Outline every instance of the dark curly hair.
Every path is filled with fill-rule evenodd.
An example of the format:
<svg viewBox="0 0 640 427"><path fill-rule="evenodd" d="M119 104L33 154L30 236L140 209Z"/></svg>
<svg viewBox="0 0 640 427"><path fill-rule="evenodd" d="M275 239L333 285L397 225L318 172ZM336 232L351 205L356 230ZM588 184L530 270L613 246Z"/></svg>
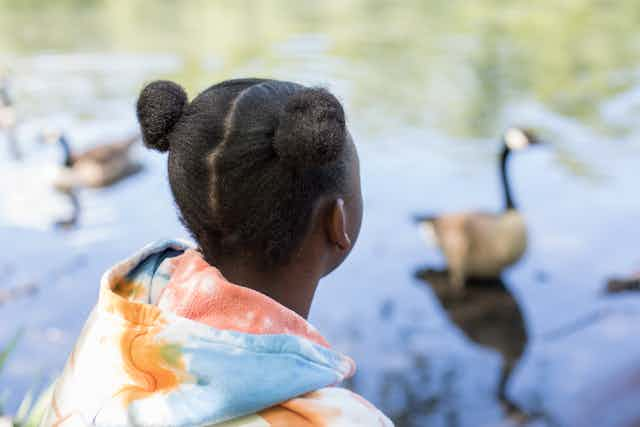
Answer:
<svg viewBox="0 0 640 427"><path fill-rule="evenodd" d="M235 79L214 85L189 102L185 92L178 84L168 81L154 81L142 90L137 103L137 113L145 146L162 152L169 151L168 170L170 186L182 220L200 246L207 261L212 264L220 256L242 256L254 261L264 269L286 264L301 243L309 227L314 203L323 196L338 195L344 190L347 172L345 147L349 137L346 129L344 111L339 101L325 89L307 87L291 82L261 79Z"/></svg>

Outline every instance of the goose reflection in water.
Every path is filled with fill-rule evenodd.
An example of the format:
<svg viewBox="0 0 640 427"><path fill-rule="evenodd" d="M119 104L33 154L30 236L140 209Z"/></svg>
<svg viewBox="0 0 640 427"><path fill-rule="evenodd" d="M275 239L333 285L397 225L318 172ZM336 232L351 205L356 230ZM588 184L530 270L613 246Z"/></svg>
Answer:
<svg viewBox="0 0 640 427"><path fill-rule="evenodd" d="M519 305L501 279L468 279L465 294L461 297L450 292L449 273L442 270L423 269L416 272L416 277L426 282L431 288L452 322L462 330L468 339L482 346L493 349L501 354L503 360L498 383L497 397L511 420L522 422L528 421L531 417L507 396L507 386L512 373L525 350L528 340L524 319Z"/></svg>
<svg viewBox="0 0 640 427"><path fill-rule="evenodd" d="M76 191L72 189L67 189L65 190L59 190L59 193L63 196L68 199L71 209L71 213L66 217L55 221L54 226L55 228L65 230L69 230L77 227L81 211L81 208L78 196Z"/></svg>

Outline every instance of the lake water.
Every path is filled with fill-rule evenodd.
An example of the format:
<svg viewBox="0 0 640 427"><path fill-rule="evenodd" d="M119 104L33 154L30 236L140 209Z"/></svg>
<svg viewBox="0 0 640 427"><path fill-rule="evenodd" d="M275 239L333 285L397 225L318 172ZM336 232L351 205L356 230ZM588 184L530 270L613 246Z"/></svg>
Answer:
<svg viewBox="0 0 640 427"><path fill-rule="evenodd" d="M165 157L138 148L136 154L146 171L109 189L80 191L82 211L78 227L71 231L54 230L51 223L69 214L69 201L52 190L49 180L62 156L58 150L35 143L42 128L63 128L78 149L135 132L134 98L145 81L166 77L184 84L191 96L211 84L230 77L267 76L329 87L345 104L349 124L361 154L366 213L360 242L345 265L321 283L310 319L337 348L353 356L360 368L349 385L388 413L399 426L493 426L510 424L496 396L502 358L497 352L474 343L452 320L429 285L415 276L424 267L442 268L445 262L437 250L424 245L411 219L414 214L476 209L494 211L502 206L497 165L500 133L511 124L535 128L550 144L515 155L509 168L517 205L527 220L530 241L525 257L502 277L523 323L483 321L472 325L525 352L508 383L507 394L523 411L542 415L528 424L534 426L574 425L629 366L640 367L640 294L602 295L606 279L640 270L640 200L638 196L640 141L640 6L634 1L501 2L497 1L287 1L161 2L0 0L0 64L10 67L20 125L18 131L23 161L12 160L0 135L0 239L5 250L0 254L0 290L33 284L39 291L0 305L0 344L7 343L20 327L25 332L0 378L0 396L11 413L25 391L51 380L60 369L97 295L98 278L107 267L152 240L186 235L176 218L165 178ZM523 327L529 341L514 344L511 332ZM610 418L597 421L599 426L618 425ZM488 304L504 297L488 294Z"/></svg>

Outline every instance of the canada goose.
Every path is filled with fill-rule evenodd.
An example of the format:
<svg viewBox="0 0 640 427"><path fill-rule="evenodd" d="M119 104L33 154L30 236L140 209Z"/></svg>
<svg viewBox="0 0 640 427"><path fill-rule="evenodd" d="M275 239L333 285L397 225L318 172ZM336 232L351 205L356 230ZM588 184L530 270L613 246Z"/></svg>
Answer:
<svg viewBox="0 0 640 427"><path fill-rule="evenodd" d="M519 260L525 252L527 244L526 224L522 216L517 210L511 192L507 170L507 164L512 151L519 151L541 142L532 131L512 127L506 131L502 139L503 145L500 156L500 170L504 196L504 209L498 213L467 212L447 214L430 217L417 217L416 219L426 239L437 244L447 259L450 281L454 292L460 294L464 292L465 281L468 277L487 278L494 278L499 276L503 269Z"/></svg>
<svg viewBox="0 0 640 427"><path fill-rule="evenodd" d="M525 350L528 340L524 317L517 301L511 294L500 278L471 280L463 298L459 298L449 293L449 280L447 272L428 269L416 271L416 277L421 280L427 282L451 321L462 330L468 339L482 346L494 349L502 355L502 362L497 391L498 399L510 418L523 420L531 417L507 396L507 386L513 372Z"/></svg>
<svg viewBox="0 0 640 427"><path fill-rule="evenodd" d="M8 141L10 153L16 160L22 157L17 145L16 132L17 118L14 103L10 93L9 82L9 75L7 71L0 70L0 131L4 133Z"/></svg>
<svg viewBox="0 0 640 427"><path fill-rule="evenodd" d="M44 143L58 143L63 153L62 167L53 185L59 190L64 191L82 187L96 188L109 186L142 170L141 164L131 160L130 150L139 138L137 135L123 140L101 145L79 154L73 154L67 138L63 133L48 131L42 134L41 138Z"/></svg>

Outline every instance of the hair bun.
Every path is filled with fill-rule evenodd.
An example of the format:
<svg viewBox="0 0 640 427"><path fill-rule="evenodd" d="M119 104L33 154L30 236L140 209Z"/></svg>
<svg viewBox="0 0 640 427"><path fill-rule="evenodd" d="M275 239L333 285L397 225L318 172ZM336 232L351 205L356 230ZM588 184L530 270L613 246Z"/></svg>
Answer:
<svg viewBox="0 0 640 427"><path fill-rule="evenodd" d="M149 148L162 152L169 150L169 141L167 137L181 116L184 109L188 101L187 94L181 86L171 81L155 81L146 85L141 92L137 102L137 116L141 127L144 145Z"/></svg>
<svg viewBox="0 0 640 427"><path fill-rule="evenodd" d="M288 99L280 118L274 137L273 144L275 150L280 159L295 167L304 168L324 165L338 159L344 147L346 138L346 132L344 111L339 101L330 93L323 89L313 88L299 91L295 93Z"/></svg>

